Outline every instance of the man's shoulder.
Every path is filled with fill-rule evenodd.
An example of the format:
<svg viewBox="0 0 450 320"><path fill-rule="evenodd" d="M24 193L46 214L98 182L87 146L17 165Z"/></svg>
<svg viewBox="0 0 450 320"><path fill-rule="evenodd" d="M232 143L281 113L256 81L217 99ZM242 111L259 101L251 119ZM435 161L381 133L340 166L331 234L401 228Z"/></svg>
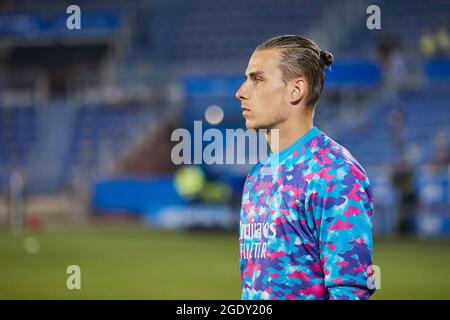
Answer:
<svg viewBox="0 0 450 320"><path fill-rule="evenodd" d="M319 176L317 177L331 179L331 177L338 178L344 178L349 175L353 176L359 180L366 180L367 176L366 171L360 163L348 149L329 137L325 134L321 134L317 139L318 140L316 144L312 144L310 150L310 162L314 172Z"/></svg>

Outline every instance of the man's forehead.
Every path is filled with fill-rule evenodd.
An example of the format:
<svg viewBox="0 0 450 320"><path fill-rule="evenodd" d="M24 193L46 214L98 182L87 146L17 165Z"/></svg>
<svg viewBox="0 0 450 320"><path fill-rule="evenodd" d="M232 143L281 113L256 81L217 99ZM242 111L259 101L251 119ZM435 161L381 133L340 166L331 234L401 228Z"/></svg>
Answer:
<svg viewBox="0 0 450 320"><path fill-rule="evenodd" d="M278 67L280 53L278 49L269 49L267 50L259 50L254 52L250 58L246 72L245 72L247 76L251 74L262 74L269 71L273 72L273 69Z"/></svg>

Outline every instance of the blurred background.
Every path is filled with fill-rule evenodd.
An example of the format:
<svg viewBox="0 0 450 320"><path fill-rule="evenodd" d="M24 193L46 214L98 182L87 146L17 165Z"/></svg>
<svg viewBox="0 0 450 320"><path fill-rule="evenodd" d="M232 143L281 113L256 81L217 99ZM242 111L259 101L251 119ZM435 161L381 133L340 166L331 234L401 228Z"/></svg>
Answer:
<svg viewBox="0 0 450 320"><path fill-rule="evenodd" d="M315 115L316 126L351 151L365 168L373 186L375 200L374 227L374 263L381 268L381 287L373 299L450 299L450 0L387 1L345 0L180 0L118 1L0 0L0 299L32 298L143 299L240 299L238 225L241 191L250 165L174 165L170 155L176 143L170 136L177 127L194 132L194 121L201 121L203 129L245 128L239 104L233 95L243 80L245 68L255 46L267 38L281 34L300 34L314 39L322 49L332 51L336 61L326 73L326 86ZM78 265L81 269L81 290L66 289L67 266ZM368 30L366 7L375 4L381 9L381 30ZM81 8L80 29L69 30L66 25L69 4Z"/></svg>

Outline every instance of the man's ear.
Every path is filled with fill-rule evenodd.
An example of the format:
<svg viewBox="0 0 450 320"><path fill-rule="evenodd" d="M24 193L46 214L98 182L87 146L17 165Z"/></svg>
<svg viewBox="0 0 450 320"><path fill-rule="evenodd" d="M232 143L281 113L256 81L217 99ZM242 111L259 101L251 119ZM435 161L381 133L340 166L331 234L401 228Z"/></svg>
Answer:
<svg viewBox="0 0 450 320"><path fill-rule="evenodd" d="M291 80L290 97L290 101L292 104L296 104L300 101L306 97L307 91L307 84L305 78L301 77Z"/></svg>

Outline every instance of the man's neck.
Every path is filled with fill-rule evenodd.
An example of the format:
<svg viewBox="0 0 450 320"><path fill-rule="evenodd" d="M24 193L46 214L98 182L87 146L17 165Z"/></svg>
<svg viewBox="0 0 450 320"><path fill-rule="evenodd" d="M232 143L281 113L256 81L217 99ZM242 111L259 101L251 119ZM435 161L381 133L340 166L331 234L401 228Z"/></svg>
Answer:
<svg viewBox="0 0 450 320"><path fill-rule="evenodd" d="M314 127L312 121L306 121L303 123L298 123L294 125L282 125L278 128L274 128L268 131L266 137L269 145L271 149L272 153L277 153L285 149L291 145L300 138L311 129Z"/></svg>

